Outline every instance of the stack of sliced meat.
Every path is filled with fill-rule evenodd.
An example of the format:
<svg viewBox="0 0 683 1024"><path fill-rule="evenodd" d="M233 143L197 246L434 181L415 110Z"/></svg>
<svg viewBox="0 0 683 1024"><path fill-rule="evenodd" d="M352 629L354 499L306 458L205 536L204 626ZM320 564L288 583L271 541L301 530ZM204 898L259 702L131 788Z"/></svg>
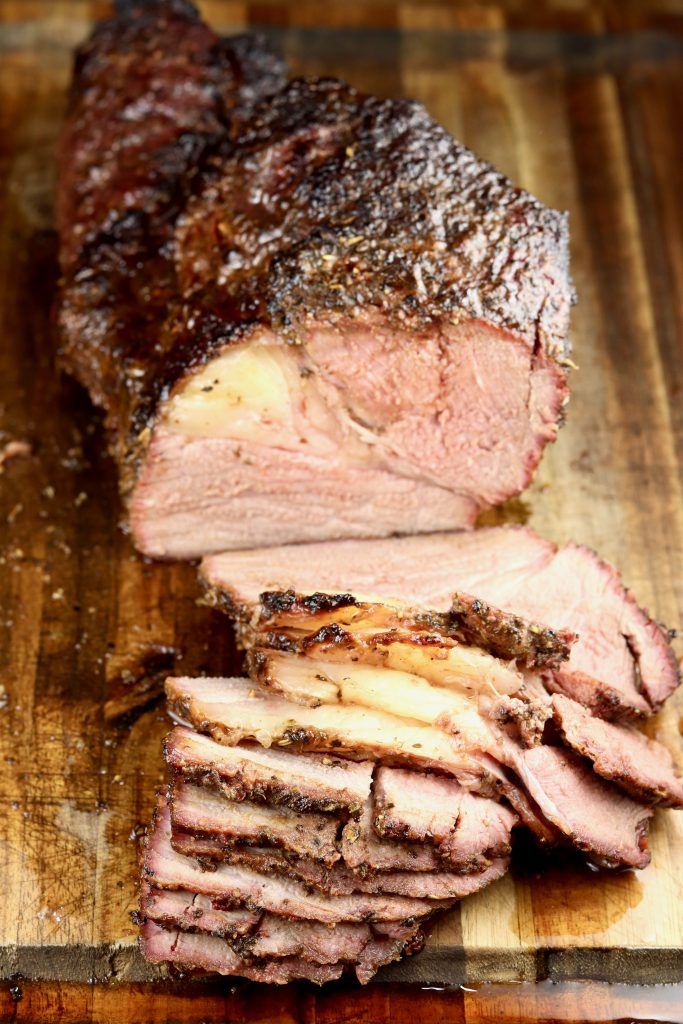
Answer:
<svg viewBox="0 0 683 1024"><path fill-rule="evenodd" d="M165 754L172 781L143 850L143 947L150 960L276 982L305 977L322 983L351 968L366 982L379 966L422 947L425 923L433 913L497 880L507 869L513 828L524 824L544 845L572 844L601 866L645 867L649 860L647 833L654 803L683 806L683 788L667 750L622 721L607 721L554 685L583 642L571 630L549 627L460 592L441 610L396 599L360 597L340 588L340 592L264 591L257 602L239 601L249 678L169 679L166 693L178 724L165 741ZM633 603L633 617L648 621Z"/></svg>
<svg viewBox="0 0 683 1024"><path fill-rule="evenodd" d="M381 965L420 949L424 941L423 925L432 913L498 879L505 871L515 813L495 801L466 793L455 779L376 766L374 762L243 744L232 747L181 725L168 736L164 752L173 778L168 795L160 798L153 827L142 848L141 918L143 951L150 961L279 983L301 977L321 983L339 977L345 969L354 969L360 981L367 981ZM174 704L199 685L217 705L235 696L248 700L252 686L245 680L176 680L168 685Z"/></svg>

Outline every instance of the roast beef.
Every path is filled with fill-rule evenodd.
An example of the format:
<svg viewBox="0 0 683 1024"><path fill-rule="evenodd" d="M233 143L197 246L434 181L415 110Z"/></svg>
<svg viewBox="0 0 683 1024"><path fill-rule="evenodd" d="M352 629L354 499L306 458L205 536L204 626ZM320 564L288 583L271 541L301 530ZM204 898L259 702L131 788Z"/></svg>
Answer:
<svg viewBox="0 0 683 1024"><path fill-rule="evenodd" d="M547 685L589 707L602 718L649 714L659 706L679 683L678 672L667 631L650 618L623 584L616 569L599 559L591 550L573 543L559 549L527 528L503 527L451 534L279 547L268 551L254 550L221 554L205 559L201 567L207 590L207 599L241 616L257 606L262 591L293 589L299 593L352 593L375 599L388 598L442 612L450 607L454 591L463 591L515 615L539 621L557 629L570 629L580 637L570 650L568 660L544 673Z"/></svg>
<svg viewBox="0 0 683 1024"><path fill-rule="evenodd" d="M648 820L652 815L652 809L633 800L594 774L589 764L570 751L552 746L542 745L520 753L517 763L517 771L524 785L544 814L574 845L590 854L595 860L607 866L623 865L642 868L649 863L650 855L647 843Z"/></svg>
<svg viewBox="0 0 683 1024"><path fill-rule="evenodd" d="M278 958L295 956L312 963L325 964L334 964L358 960L364 948L373 937L369 926L364 924L339 923L333 926L307 921L293 921L270 914L264 914L254 934L243 938L237 945L242 955L259 958L268 957Z"/></svg>
<svg viewBox="0 0 683 1024"><path fill-rule="evenodd" d="M483 774L479 761L461 748L455 739L431 727L382 712L340 704L309 707L291 703L282 697L261 690L246 679L172 678L166 681L167 696L176 713L200 730L207 731L217 740L231 745L243 741L255 740L266 747L273 745L334 753L342 752L349 758L381 757L387 760L438 768L454 775L461 781L479 782Z"/></svg>
<svg viewBox="0 0 683 1024"><path fill-rule="evenodd" d="M428 915L435 907L428 899L415 899L392 895L359 893L350 895L334 896L323 895L296 881L260 873L249 868L224 863L216 864L213 870L203 870L200 864L179 853L172 848L170 815L163 802L159 809L154 829L147 838L142 857L143 876L157 889L186 889L209 897L216 906L238 906L266 911L293 919L320 921L330 924L345 921L369 921L378 920L399 921Z"/></svg>
<svg viewBox="0 0 683 1024"><path fill-rule="evenodd" d="M357 597L351 593L298 593L294 590L273 590L260 593L258 618L248 624L258 631L281 630L311 633L331 624L342 625L352 632L368 633L372 631L401 630L422 634L434 631L440 635L485 650L502 659L514 660L523 667L556 666L568 659L570 647L578 638L569 631L550 628L539 622L532 622L489 605L479 599L463 593L453 594L449 609L445 612L408 604L395 598L379 602Z"/></svg>
<svg viewBox="0 0 683 1024"><path fill-rule="evenodd" d="M553 698L554 718L566 743L579 753L591 759L595 771L602 776L613 781L636 797L647 802L679 807L683 806L683 781L675 771L671 754L663 744L650 739L626 724L612 723L598 719L576 702L557 693Z"/></svg>
<svg viewBox="0 0 683 1024"><path fill-rule="evenodd" d="M174 926L187 931L206 931L226 938L246 934L254 930L260 921L260 914L244 909L216 909L208 897L185 890L169 890L157 889L143 883L140 899L140 910L141 916L166 926Z"/></svg>
<svg viewBox="0 0 683 1024"><path fill-rule="evenodd" d="M139 2L100 28L79 53L62 149L59 195L63 280L60 315L65 361L104 408L138 547L154 557L187 557L243 546L470 526L480 510L525 488L547 443L555 438L567 399L566 366L570 286L566 216L546 208L456 142L415 102L368 97L339 81L305 79L282 86L283 68L258 41L219 41L182 0Z"/></svg>
<svg viewBox="0 0 683 1024"><path fill-rule="evenodd" d="M243 958L221 937L204 933L191 933L179 930L167 930L150 919L143 925L141 935L141 948L147 960L159 964L169 963L188 970L200 970L275 984L284 984L296 979L305 979L321 984L339 978L343 972L344 964L324 965L310 962L300 957L285 957L251 962Z"/></svg>
<svg viewBox="0 0 683 1024"><path fill-rule="evenodd" d="M181 772L188 777L212 781L227 788L234 798L261 801L288 806L299 811L345 811L350 814L356 814L369 796L373 765L369 762L355 762L336 757L310 755L304 758L283 750L251 746L228 747L190 729L178 726L165 739L164 750L167 763L173 772Z"/></svg>
<svg viewBox="0 0 683 1024"><path fill-rule="evenodd" d="M174 830L171 837L173 849L187 857L199 858L206 866L215 862L242 865L262 874L273 873L299 881L326 895L347 896L357 893L384 894L429 899L438 901L460 899L484 887L501 876L507 870L507 860L502 857L479 865L473 874L470 867L464 872L432 855L429 859L406 856L410 844L384 840L376 840L382 847L382 863L394 865L391 870L370 871L364 863L361 871L339 862L329 867L311 859L293 858L278 849L239 845L225 846L215 839ZM415 843L414 850L417 855L420 849ZM344 840L343 849L349 849ZM186 918L185 928L191 919Z"/></svg>
<svg viewBox="0 0 683 1024"><path fill-rule="evenodd" d="M229 844L236 842L275 846L301 857L308 857L330 865L340 858L336 845L337 823L333 816L309 812L304 813L287 808L227 799L224 795L207 787L177 778L171 790L171 814L173 826L183 830L211 836Z"/></svg>
<svg viewBox="0 0 683 1024"><path fill-rule="evenodd" d="M343 829L341 841L342 856L345 864L360 874L400 871L413 872L431 872L439 869L440 861L433 847L417 843L382 840L376 833L373 824L374 812L372 802L368 801L361 813L359 819L349 822Z"/></svg>
<svg viewBox="0 0 683 1024"><path fill-rule="evenodd" d="M501 803L467 792L454 781L420 773L382 767L377 770L374 787L374 826L379 835L406 838L414 841L435 843L440 857L457 866L461 872L481 872L497 859L510 852L512 827L517 823L517 816Z"/></svg>

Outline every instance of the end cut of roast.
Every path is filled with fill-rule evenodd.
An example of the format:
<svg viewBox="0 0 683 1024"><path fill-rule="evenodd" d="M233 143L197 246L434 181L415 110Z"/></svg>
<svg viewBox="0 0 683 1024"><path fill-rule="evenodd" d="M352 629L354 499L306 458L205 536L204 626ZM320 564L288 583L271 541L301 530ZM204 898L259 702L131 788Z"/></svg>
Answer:
<svg viewBox="0 0 683 1024"><path fill-rule="evenodd" d="M479 511L518 493L529 483L547 442L554 440L567 399L566 366L570 289L566 216L549 209L470 153L412 101L376 99L335 80L296 80L283 87L283 69L258 40L219 40L178 0L132 6L129 13L99 29L78 60L63 150L59 200L63 279L60 314L65 361L104 409L137 544L152 557L185 557L259 545L471 527Z"/></svg>

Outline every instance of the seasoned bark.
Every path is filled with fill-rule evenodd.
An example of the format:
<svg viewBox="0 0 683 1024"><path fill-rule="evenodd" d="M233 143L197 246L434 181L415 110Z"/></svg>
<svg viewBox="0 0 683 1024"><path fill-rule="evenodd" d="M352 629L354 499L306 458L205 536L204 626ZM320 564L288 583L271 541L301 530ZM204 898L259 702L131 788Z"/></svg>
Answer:
<svg viewBox="0 0 683 1024"><path fill-rule="evenodd" d="M333 816L314 813L305 813L285 807L272 807L266 804L227 799L223 794L205 786L195 784L178 777L172 786L170 801L173 826L183 830L214 837L225 843L239 842L279 847L295 855L321 861L329 865L340 859L336 841L338 822Z"/></svg>
<svg viewBox="0 0 683 1024"><path fill-rule="evenodd" d="M285 79L284 65L261 38L250 35L223 41L201 22L193 5L185 0L136 0L115 17L98 25L90 39L77 50L70 103L61 145L57 211L63 278L59 312L63 362L86 385L94 401L105 410L114 455L125 464L132 444L163 390L163 381L175 359L173 351L185 316L173 259L173 236L176 219L211 162L231 146L230 127L259 101L282 86ZM194 333L197 345L212 329L208 321ZM130 467L124 465L124 481L131 482Z"/></svg>
<svg viewBox="0 0 683 1024"><path fill-rule="evenodd" d="M483 647L499 657L515 659L519 665L531 668L541 666L556 667L568 659L571 646L579 639L576 634L568 630L558 630L501 610L471 595L460 593L453 595L449 616L453 627L457 626L468 641Z"/></svg>
<svg viewBox="0 0 683 1024"><path fill-rule="evenodd" d="M470 525L480 510L526 487L547 442L554 440L567 400L565 365L570 289L566 216L547 209L456 142L415 103L366 96L335 80L298 80L283 88L283 67L257 39L218 40L183 0L139 2L99 28L79 54L62 149L58 205L63 279L59 313L65 363L104 409L138 545L158 557L187 557L247 542L446 528ZM293 406L308 406L302 377L311 377L319 416L303 417L293 444L281 445L277 419L268 444L254 444L245 456L241 437L187 434L171 425L175 400L205 367L243 343L276 349L298 381L289 387ZM303 458L299 446L319 430L326 443ZM357 516L357 494L372 503L372 516ZM477 381L481 366L488 390L481 402ZM472 392L472 415L459 399L461 391ZM385 389L404 403L392 410ZM420 396L408 393L418 379L423 383ZM385 368L375 380L367 365Z"/></svg>
<svg viewBox="0 0 683 1024"><path fill-rule="evenodd" d="M569 306L566 218L548 209L474 156L432 120L418 103L364 96L342 82L326 79L294 81L258 110L242 130L239 153L227 158L217 177L189 207L180 230L180 252L189 255L184 268L187 287L202 288L227 266L227 256L236 249L242 256L242 265L227 277L227 291L240 296L247 274L264 273L263 303L274 323L286 332L315 313L335 317L363 307L381 311L399 324L427 325L448 316L480 318L510 330L558 355L565 352ZM233 216L241 180L259 175L265 193L258 205Z"/></svg>
<svg viewBox="0 0 683 1024"><path fill-rule="evenodd" d="M166 760L171 770L199 780L206 780L227 786L236 798L284 805L298 811L346 812L352 815L357 813L369 795L373 763L351 761L335 756L309 754L305 757L282 750L250 746L228 747L185 727L177 727L165 738L164 749Z"/></svg>

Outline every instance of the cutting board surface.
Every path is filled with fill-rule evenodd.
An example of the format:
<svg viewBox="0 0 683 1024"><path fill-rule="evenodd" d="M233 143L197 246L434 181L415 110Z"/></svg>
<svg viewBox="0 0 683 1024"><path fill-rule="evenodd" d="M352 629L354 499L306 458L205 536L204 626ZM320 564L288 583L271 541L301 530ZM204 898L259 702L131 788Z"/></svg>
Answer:
<svg viewBox="0 0 683 1024"><path fill-rule="evenodd" d="M0 31L0 449L9 441L28 441L32 451L6 461L0 481L0 764L0 974L69 980L153 978L135 947L135 831L148 817L162 776L161 741L169 724L158 702L121 722L117 698L142 671L227 674L240 666L227 619L197 605L196 571L189 565L150 564L137 557L121 528L114 467L103 453L101 425L78 386L56 372L50 310L56 277L52 203L54 152L69 76L70 52L106 3L54 4L48 17L36 20L32 3L6 3ZM592 15L577 10L551 31L514 27L495 6L453 10L406 3L390 28L325 30L298 27L272 30L296 71L344 75L363 89L420 99L453 133L549 205L570 210L574 276L579 299L572 322L576 364L568 421L528 494L486 521L525 521L559 543L575 537L617 564L642 603L673 627L683 612L683 507L679 467L683 438L683 130L683 41L663 26L634 23L629 34L598 33ZM512 874L439 921L422 956L391 968L382 977L436 984L547 977L663 982L683 979L683 813L659 812L652 828L653 864L643 872L610 874L522 857ZM246 5L208 2L201 6L210 22L225 32L243 28ZM649 729L680 752L681 697Z"/></svg>

